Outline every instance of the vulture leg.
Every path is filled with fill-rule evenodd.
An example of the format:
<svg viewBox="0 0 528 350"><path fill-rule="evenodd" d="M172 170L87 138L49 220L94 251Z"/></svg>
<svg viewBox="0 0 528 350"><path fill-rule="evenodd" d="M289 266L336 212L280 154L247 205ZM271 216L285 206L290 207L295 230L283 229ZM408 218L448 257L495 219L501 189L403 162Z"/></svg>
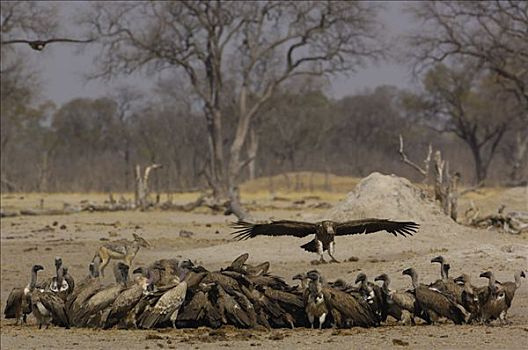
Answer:
<svg viewBox="0 0 528 350"><path fill-rule="evenodd" d="M326 313L323 313L319 318L319 329L322 329L323 324L325 321L326 317Z"/></svg>
<svg viewBox="0 0 528 350"><path fill-rule="evenodd" d="M506 311L502 311L499 316L499 320L501 325L510 325L511 323L512 322L507 319L506 318Z"/></svg>
<svg viewBox="0 0 528 350"><path fill-rule="evenodd" d="M326 261L323 256L323 243L316 238L317 252L320 256L320 263L325 264L326 262Z"/></svg>
<svg viewBox="0 0 528 350"><path fill-rule="evenodd" d="M333 241L329 243L329 248L328 253L331 258L331 261L329 262L338 263L339 263L339 261L335 259L333 255L335 252L335 242Z"/></svg>

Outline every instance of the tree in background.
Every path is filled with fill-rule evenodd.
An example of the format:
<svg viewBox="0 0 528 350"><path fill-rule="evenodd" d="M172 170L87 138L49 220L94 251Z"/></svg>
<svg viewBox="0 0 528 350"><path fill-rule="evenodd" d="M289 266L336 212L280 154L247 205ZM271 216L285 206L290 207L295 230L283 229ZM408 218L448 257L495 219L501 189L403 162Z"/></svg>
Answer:
<svg viewBox="0 0 528 350"><path fill-rule="evenodd" d="M90 12L85 15L82 23L89 26L90 37L97 37L102 46L102 52L98 55L100 68L95 77L109 78L118 74L127 74L145 68L156 73L171 68L186 77L192 88L192 93L198 96L206 122L209 148L209 157L205 175L216 198L236 197L235 193L242 171L251 159L243 159L242 149L248 137L252 121L264 105L270 100L281 84L296 76L333 74L350 72L369 59L379 57L381 53L376 19L377 5L361 2L279 2L273 1L251 2L201 1L180 1L176 2L144 2L94 3ZM228 79L236 83L230 91L235 93L236 121L233 139L225 146L224 120L226 116L222 106Z"/></svg>
<svg viewBox="0 0 528 350"><path fill-rule="evenodd" d="M375 169L375 164L388 163L388 159L383 154L393 154L396 147L398 134L402 131L409 133L411 129L398 108L398 91L395 87L387 86L380 86L373 90L366 90L358 94L347 96L338 101L335 106L334 133L333 143L340 154L333 154L331 158L333 163L344 163L344 159L355 166L358 175L365 176Z"/></svg>
<svg viewBox="0 0 528 350"><path fill-rule="evenodd" d="M469 66L464 66L453 68L440 64L427 72L423 81L424 90L422 94L407 97L408 106L423 116L427 125L440 132L452 132L468 146L473 156L476 182L481 183L487 178L490 165L498 146L515 115L511 105L498 98L500 92L496 83L488 76L482 74L477 70Z"/></svg>
<svg viewBox="0 0 528 350"><path fill-rule="evenodd" d="M509 104L516 104L516 117L507 123L517 131L507 134L509 164L511 165L510 178L513 184L522 181L524 167L528 161L528 130L523 126L528 125L528 1L495 0L493 1L426 1L411 5L409 9L421 22L420 29L410 33L409 37L412 48L414 66L418 71L438 62L450 62L457 61L471 62L472 66L486 71L503 91L514 96L513 100L501 93L502 98L507 100ZM500 113L493 117L500 117Z"/></svg>
<svg viewBox="0 0 528 350"><path fill-rule="evenodd" d="M21 159L14 154L19 154L21 144L29 146L22 152L26 155L34 151L38 152L42 148L35 143L39 141L46 142L47 138L35 137L35 132L41 127L40 123L44 121L46 115L49 111L50 104L45 104L39 107L35 105L38 99L40 85L39 75L31 66L31 59L22 53L24 49L15 47L11 45L1 45L1 62L0 77L2 82L1 87L0 113L1 127L1 181L2 189L20 189L19 183L28 176L21 169L27 170L27 163L20 167L13 166ZM58 29L58 20L55 15L56 10L54 6L36 1L3 1L0 5L1 18L0 31L0 41L3 42L20 36L20 35L36 37L43 35L53 35ZM38 163L44 164L48 160L42 159ZM42 157L47 157L47 151L42 153ZM39 180L33 179L34 184Z"/></svg>
<svg viewBox="0 0 528 350"><path fill-rule="evenodd" d="M433 1L421 2L412 6L411 10L416 17L422 21L421 30L410 35L410 43L416 48L415 55L417 66L421 67L451 58L462 58L473 61L475 66L485 68L501 77L504 90L512 92L528 109L528 2L511 0L507 1L490 1Z"/></svg>

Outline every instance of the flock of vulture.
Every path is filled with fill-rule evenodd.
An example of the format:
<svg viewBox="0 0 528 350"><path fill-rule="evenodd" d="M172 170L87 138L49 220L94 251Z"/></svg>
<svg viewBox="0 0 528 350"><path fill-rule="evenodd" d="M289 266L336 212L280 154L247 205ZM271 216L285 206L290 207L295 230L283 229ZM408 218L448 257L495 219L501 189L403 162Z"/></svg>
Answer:
<svg viewBox="0 0 528 350"><path fill-rule="evenodd" d="M487 323L498 319L501 324L507 322L507 313L515 293L525 275L523 271L516 272L514 282L498 282L492 272L484 272L480 276L489 280L485 286L477 287L472 284L469 276L465 274L453 279L448 276L450 266L441 255L430 262L440 264L441 278L430 284L420 283L416 269L410 268L401 272L411 278L412 287L406 290L397 291L390 288L390 277L382 273L371 282L364 273L359 273L353 284L342 280L328 281L316 270L294 276L292 280L299 280L298 284L290 285L282 278L269 273L270 264L266 262L259 265L247 264L249 254L243 254L226 267L213 272L188 260L161 259L148 266L136 268L131 274L127 264L119 261L114 267L115 283L105 285L99 273L99 258L90 264L89 275L78 281L69 274L60 257L55 258L55 276L39 282L36 275L44 267L35 264L31 270L31 282L24 288L15 288L9 296L4 313L6 318L15 318L17 324L33 312L40 329L51 324L67 328L74 327L141 329L168 327L194 327L205 326L213 328L230 325L240 328L266 327L271 328L317 327L322 328L376 327L386 322L390 316L403 324L415 324L417 319L428 324L449 320L456 324L473 323Z"/></svg>

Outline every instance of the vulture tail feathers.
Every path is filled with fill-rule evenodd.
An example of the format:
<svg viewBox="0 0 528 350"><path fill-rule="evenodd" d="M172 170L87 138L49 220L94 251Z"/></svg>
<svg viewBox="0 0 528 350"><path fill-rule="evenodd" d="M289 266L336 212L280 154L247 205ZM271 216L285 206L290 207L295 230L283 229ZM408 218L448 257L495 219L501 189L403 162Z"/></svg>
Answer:
<svg viewBox="0 0 528 350"><path fill-rule="evenodd" d="M307 251L310 252L316 253L317 251L317 244L315 239L313 239L313 240L301 246L301 248L302 248Z"/></svg>

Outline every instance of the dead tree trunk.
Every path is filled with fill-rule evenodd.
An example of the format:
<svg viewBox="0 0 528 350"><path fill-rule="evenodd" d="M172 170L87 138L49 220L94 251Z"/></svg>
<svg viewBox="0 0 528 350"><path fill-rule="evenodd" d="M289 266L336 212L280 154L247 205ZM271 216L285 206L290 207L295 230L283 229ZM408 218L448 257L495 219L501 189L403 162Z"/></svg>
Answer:
<svg viewBox="0 0 528 350"><path fill-rule="evenodd" d="M429 171L432 152L432 146L433 145L429 144L428 153L424 161L424 166L423 168L418 165L410 160L404 152L403 145L403 139L402 135L399 135L399 145L400 143L399 153L403 162L410 166L421 174L422 174L424 183L428 181L429 175Z"/></svg>
<svg viewBox="0 0 528 350"><path fill-rule="evenodd" d="M523 162L525 162L528 149L528 137L526 137L525 131L518 131L516 135L515 144L515 148L513 154L513 160L512 169L510 174L510 178L511 184L516 185L520 184L524 179L522 177Z"/></svg>
<svg viewBox="0 0 528 350"><path fill-rule="evenodd" d="M232 214L236 216L240 220L252 220L252 218L247 211L244 210L240 202L240 196L239 192L238 187L234 187L231 191L229 199L225 205L227 209L224 211L224 215L228 215Z"/></svg>
<svg viewBox="0 0 528 350"><path fill-rule="evenodd" d="M458 200L459 195L458 190L458 182L460 177L460 173L456 173L452 176L449 170L449 164L443 159L440 150L435 150L433 159L434 163L433 172L434 181L433 183L434 199L439 202L445 214L449 216L455 221L457 220ZM400 146L398 151L403 162L411 167L423 176L423 182L427 183L430 177L431 159L433 152L432 146L430 143L428 150L427 155L424 161L424 166L422 167L411 161L404 152L402 135L399 135Z"/></svg>
<svg viewBox="0 0 528 350"><path fill-rule="evenodd" d="M150 204L149 198L149 191L148 182L151 171L162 167L162 164L153 164L146 167L143 176L141 173L141 169L140 165L136 165L136 177L135 198L135 202L137 208L138 206L141 210L145 210Z"/></svg>
<svg viewBox="0 0 528 350"><path fill-rule="evenodd" d="M437 150L434 156L434 192L435 200L439 201L444 209L444 213L447 209L447 196L444 184L445 182L444 177L445 161L442 159L441 152Z"/></svg>
<svg viewBox="0 0 528 350"><path fill-rule="evenodd" d="M247 156L249 160L248 168L249 172L249 180L254 180L256 177L256 157L258 150L258 137L254 129L255 128L251 128L249 136L249 146L247 152Z"/></svg>

